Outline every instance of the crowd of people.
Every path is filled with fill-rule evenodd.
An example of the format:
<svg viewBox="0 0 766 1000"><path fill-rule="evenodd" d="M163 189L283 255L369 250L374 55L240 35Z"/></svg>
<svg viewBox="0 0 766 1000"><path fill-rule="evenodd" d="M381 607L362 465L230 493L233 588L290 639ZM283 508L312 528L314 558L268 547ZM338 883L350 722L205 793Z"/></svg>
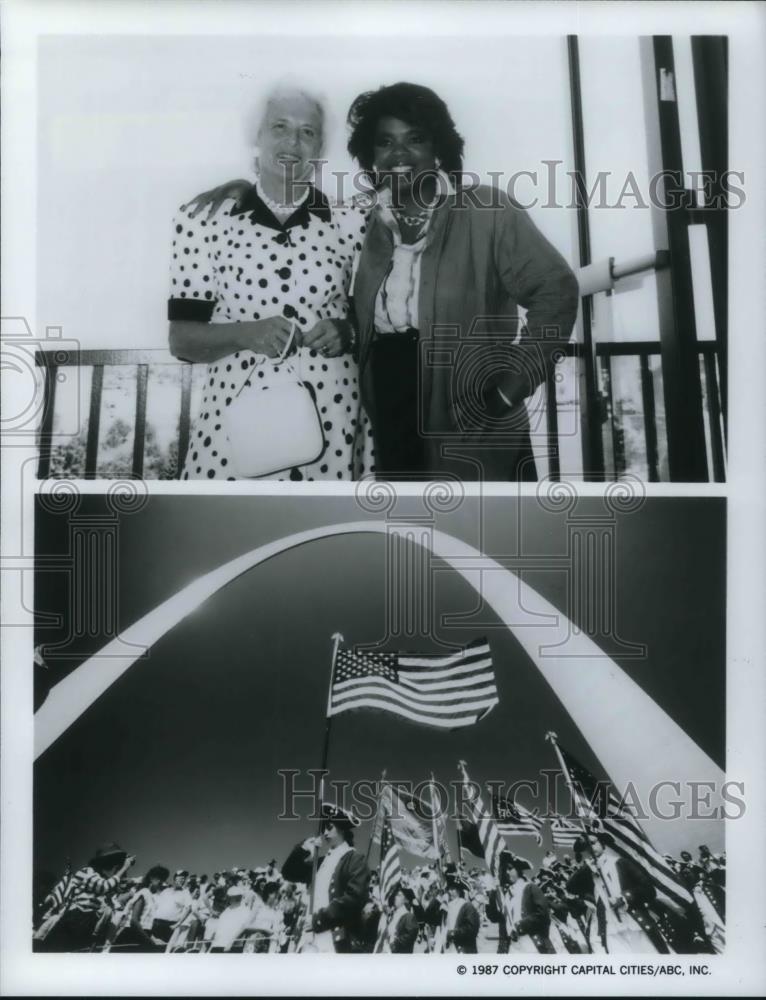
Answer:
<svg viewBox="0 0 766 1000"><path fill-rule="evenodd" d="M701 846L696 860L685 850L677 859L665 856L680 883L692 894L695 903L680 912L661 897L643 869L616 853L607 833L583 835L568 855L547 851L536 872L527 860L506 849L501 853L498 878L482 869L448 861L401 870L393 885L384 873L385 899L379 871L371 871L366 857L352 847L354 823L341 809L326 818L321 837L308 839L294 849L280 869L275 859L257 868L236 867L208 875L154 865L141 878L127 875L135 860L114 843L100 849L82 869L68 873L51 888L40 905L34 939L37 951L192 952L410 952L677 953L722 952L725 941L725 857Z"/></svg>

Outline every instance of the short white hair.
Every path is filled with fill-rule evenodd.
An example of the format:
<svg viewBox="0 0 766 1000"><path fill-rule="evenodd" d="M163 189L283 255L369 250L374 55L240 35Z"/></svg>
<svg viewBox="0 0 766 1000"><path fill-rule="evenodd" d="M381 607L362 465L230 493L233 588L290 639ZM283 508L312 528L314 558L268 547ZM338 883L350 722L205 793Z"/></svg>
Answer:
<svg viewBox="0 0 766 1000"><path fill-rule="evenodd" d="M330 114L326 97L312 86L292 76L287 76L281 78L266 90L262 97L255 102L248 113L246 125L246 137L249 145L253 146L257 145L257 138L266 116L269 105L279 98L299 96L315 106L320 120L322 150L325 145L330 127Z"/></svg>

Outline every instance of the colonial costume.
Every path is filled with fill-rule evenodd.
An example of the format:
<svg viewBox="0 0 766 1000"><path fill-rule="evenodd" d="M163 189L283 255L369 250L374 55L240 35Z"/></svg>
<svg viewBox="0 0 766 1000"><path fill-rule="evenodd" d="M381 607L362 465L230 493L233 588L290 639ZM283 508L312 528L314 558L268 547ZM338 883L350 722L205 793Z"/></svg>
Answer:
<svg viewBox="0 0 766 1000"><path fill-rule="evenodd" d="M314 945L319 952L347 952L359 950L362 911L368 897L369 870L362 854L354 850L348 839L329 850L319 861L314 883L313 912L311 929L314 933ZM313 874L312 852L303 845L297 845L283 865L282 874L285 879L311 885ZM357 819L338 807L322 805L324 820L349 837L353 827L360 825Z"/></svg>

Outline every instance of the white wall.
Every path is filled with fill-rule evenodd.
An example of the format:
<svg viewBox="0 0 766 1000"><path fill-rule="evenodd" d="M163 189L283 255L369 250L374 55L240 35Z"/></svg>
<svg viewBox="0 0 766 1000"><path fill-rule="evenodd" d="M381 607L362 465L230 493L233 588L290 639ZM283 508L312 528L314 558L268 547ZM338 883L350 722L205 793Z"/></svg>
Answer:
<svg viewBox="0 0 766 1000"><path fill-rule="evenodd" d="M318 84L334 108L335 120L327 151L328 172L352 167L345 151L345 114L352 99L361 91L403 79L431 86L445 99L466 142L465 168L476 172L542 170L542 160L563 160L562 170L572 170L568 74L564 38L402 38L370 42L349 38L82 36L42 37L39 52L38 261L38 324L62 326L64 337L77 339L83 348L165 346L170 221L177 206L194 194L231 177L246 176L252 163L242 127L248 109L270 82L288 73ZM576 263L575 220L571 210L533 208L534 220L571 263Z"/></svg>

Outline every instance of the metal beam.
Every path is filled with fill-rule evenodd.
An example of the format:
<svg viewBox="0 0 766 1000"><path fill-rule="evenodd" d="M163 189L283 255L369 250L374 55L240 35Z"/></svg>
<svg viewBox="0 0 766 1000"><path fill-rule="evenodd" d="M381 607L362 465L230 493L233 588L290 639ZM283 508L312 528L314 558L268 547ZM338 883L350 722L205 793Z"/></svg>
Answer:
<svg viewBox="0 0 766 1000"><path fill-rule="evenodd" d="M656 249L669 251L670 268L656 272L670 480L686 482L704 482L709 480L706 450L688 228L689 210L695 207L685 189L672 40L671 35L640 39L644 85L644 105L650 176L664 175L667 181L660 192L664 206L656 203L651 207Z"/></svg>
<svg viewBox="0 0 766 1000"><path fill-rule="evenodd" d="M592 296L586 295L581 300L582 332L583 349L580 361L580 381L583 391L580 408L580 414L583 456L583 476L586 481L604 481L604 458L601 423L601 402L598 390L595 356L592 333ZM578 38L572 35L567 38L573 142L575 185L575 194L577 205L577 224L580 268L591 264L590 234L588 215L584 136Z"/></svg>

